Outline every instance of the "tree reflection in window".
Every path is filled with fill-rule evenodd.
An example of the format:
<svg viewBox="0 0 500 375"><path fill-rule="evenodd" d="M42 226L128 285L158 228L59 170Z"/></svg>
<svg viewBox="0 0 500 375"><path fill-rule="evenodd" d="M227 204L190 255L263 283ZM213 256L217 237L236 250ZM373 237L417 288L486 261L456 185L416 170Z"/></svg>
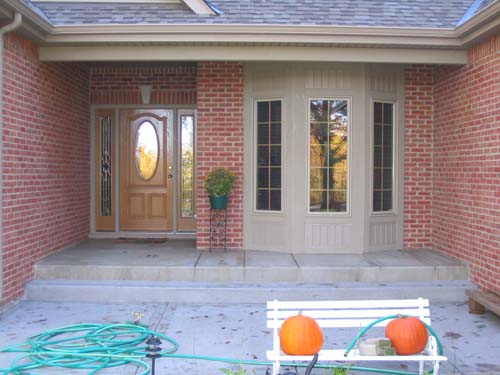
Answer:
<svg viewBox="0 0 500 375"><path fill-rule="evenodd" d="M194 115L182 115L181 118L181 195L181 211L182 217L194 217Z"/></svg>
<svg viewBox="0 0 500 375"><path fill-rule="evenodd" d="M348 164L348 104L348 100L332 99L315 99L310 101L310 174L309 178L310 190L309 208L310 212L347 212Z"/></svg>
<svg viewBox="0 0 500 375"><path fill-rule="evenodd" d="M150 180L155 175L158 164L159 152L158 137L155 128L151 122L146 121L139 125L137 130L135 152L136 165L138 173L143 180Z"/></svg>

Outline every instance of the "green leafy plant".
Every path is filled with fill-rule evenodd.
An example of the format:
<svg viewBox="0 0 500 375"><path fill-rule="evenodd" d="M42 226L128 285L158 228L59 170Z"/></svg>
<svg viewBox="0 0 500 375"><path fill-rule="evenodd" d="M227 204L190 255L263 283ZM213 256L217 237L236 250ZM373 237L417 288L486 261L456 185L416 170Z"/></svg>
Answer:
<svg viewBox="0 0 500 375"><path fill-rule="evenodd" d="M210 195L219 196L227 196L232 191L235 178L234 173L223 167L219 167L214 169L209 172L205 179L205 187Z"/></svg>
<svg viewBox="0 0 500 375"><path fill-rule="evenodd" d="M332 368L332 375L348 375L350 372L350 366L348 367L336 367Z"/></svg>
<svg viewBox="0 0 500 375"><path fill-rule="evenodd" d="M220 368L220 371L227 375L247 375L247 371L244 368L240 367L241 368L237 371L236 372L226 368Z"/></svg>

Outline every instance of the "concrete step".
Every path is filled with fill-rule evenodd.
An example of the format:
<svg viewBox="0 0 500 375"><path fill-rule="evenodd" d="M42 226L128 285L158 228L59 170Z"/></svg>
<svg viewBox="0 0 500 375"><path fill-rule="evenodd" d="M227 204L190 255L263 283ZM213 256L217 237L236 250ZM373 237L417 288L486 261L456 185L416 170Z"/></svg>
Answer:
<svg viewBox="0 0 500 375"><path fill-rule="evenodd" d="M413 282L393 282L389 283L369 282L309 283L242 283L139 281L131 281L59 280L43 280L37 279L27 284L25 298L29 300L44 301L60 301L108 303L139 303L137 302L220 304L249 303L262 303L272 299L289 300L346 300L369 299L395 299L424 297L434 302L466 302L465 290L475 286L469 281Z"/></svg>
<svg viewBox="0 0 500 375"><path fill-rule="evenodd" d="M142 281L228 282L247 282L251 283L270 282L313 283L357 282L416 282L468 280L468 268L458 261L432 251L422 250L417 252L397 251L359 255L287 254L252 251L212 252L187 251L183 249L172 249L165 251L132 248L124 250L106 249L88 251L79 249L58 253L44 259L35 266L36 279L52 280L56 279L108 281L119 280Z"/></svg>

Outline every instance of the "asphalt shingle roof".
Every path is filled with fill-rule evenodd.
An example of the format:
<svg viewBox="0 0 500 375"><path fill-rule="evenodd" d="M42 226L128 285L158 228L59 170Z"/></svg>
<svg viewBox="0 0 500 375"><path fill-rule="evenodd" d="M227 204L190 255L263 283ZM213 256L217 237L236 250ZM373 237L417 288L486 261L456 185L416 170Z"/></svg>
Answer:
<svg viewBox="0 0 500 375"><path fill-rule="evenodd" d="M185 4L123 3L91 3L87 2L71 3L45 2L22 0L36 7L55 25L100 24L256 24L358 26L406 27L453 28L472 5L473 0L302 0L213 0L210 2L224 13L218 16L202 16L194 14ZM477 11L498 0L483 0Z"/></svg>

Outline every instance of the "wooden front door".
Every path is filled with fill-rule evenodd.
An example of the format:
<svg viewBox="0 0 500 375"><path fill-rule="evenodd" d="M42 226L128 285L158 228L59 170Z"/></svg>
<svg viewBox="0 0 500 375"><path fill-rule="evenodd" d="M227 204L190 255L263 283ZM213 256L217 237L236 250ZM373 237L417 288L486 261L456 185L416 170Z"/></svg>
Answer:
<svg viewBox="0 0 500 375"><path fill-rule="evenodd" d="M173 174L172 151L173 144L172 133L172 124L167 121L168 111L164 110L122 110L120 116L120 229L126 231L165 231L172 230L173 209Z"/></svg>

